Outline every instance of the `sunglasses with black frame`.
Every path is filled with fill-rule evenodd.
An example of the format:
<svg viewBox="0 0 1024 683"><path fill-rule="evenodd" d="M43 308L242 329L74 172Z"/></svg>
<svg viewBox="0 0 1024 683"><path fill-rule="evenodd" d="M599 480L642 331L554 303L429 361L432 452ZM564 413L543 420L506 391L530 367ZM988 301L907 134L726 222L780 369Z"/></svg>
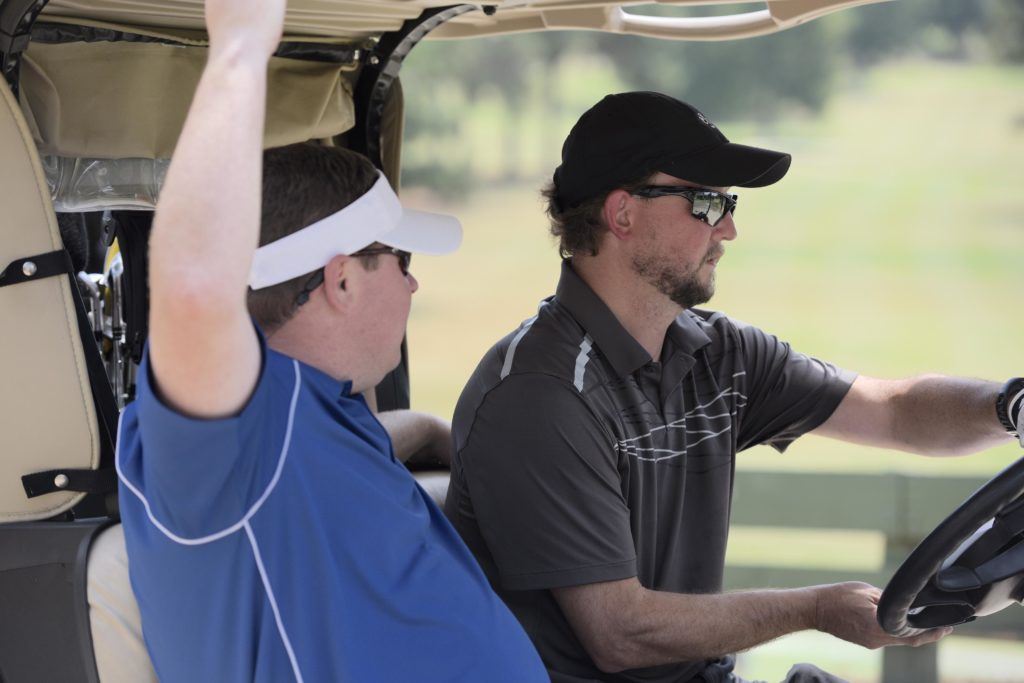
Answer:
<svg viewBox="0 0 1024 683"><path fill-rule="evenodd" d="M667 196L679 196L688 200L691 204L691 214L714 228L725 215L731 213L735 215L736 206L738 201L738 194L727 194L704 188L695 188L682 186L648 185L632 190L632 195L648 198Z"/></svg>
<svg viewBox="0 0 1024 683"><path fill-rule="evenodd" d="M403 276L408 276L412 256L410 252L387 246L369 247L349 255L356 258L387 254L393 254L397 257L400 270ZM296 297L296 307L300 307L308 301L312 292L324 282L324 271L322 267L313 274Z"/></svg>

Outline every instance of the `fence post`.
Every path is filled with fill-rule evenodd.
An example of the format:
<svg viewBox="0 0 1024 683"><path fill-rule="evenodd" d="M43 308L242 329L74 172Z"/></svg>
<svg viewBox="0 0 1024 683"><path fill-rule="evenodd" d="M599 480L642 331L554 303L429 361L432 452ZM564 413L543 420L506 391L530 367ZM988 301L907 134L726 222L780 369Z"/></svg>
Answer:
<svg viewBox="0 0 1024 683"><path fill-rule="evenodd" d="M915 648L904 646L896 646L888 647L883 650L882 683L938 683L938 651L936 642ZM885 559L886 575L891 575L899 565L915 547L916 543L905 538L889 536L886 541Z"/></svg>

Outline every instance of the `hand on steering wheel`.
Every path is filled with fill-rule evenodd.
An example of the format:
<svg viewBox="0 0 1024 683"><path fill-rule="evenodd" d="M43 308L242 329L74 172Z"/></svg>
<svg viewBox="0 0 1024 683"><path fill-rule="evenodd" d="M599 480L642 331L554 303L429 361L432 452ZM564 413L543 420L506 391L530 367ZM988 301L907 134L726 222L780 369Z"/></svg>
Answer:
<svg viewBox="0 0 1024 683"><path fill-rule="evenodd" d="M960 624L1000 610L1024 598L1024 457L1005 469L971 496L918 545L894 574L879 600L878 622L886 632L899 636L909 635L919 629Z"/></svg>
<svg viewBox="0 0 1024 683"><path fill-rule="evenodd" d="M937 641L952 632L952 627L917 630L898 636L887 633L879 625L876 616L881 590L867 583L847 582L819 587L816 612L817 629L839 638L872 650L892 645L907 645L915 647Z"/></svg>

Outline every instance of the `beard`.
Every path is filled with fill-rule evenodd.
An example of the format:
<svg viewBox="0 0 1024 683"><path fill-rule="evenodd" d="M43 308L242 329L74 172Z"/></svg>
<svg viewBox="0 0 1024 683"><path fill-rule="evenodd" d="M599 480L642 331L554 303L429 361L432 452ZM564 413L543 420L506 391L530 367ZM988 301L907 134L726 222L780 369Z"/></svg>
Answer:
<svg viewBox="0 0 1024 683"><path fill-rule="evenodd" d="M715 293L715 275L713 270L706 280L701 279L700 270L709 259L721 256L723 250L712 247L696 265L681 266L673 258L660 254L635 255L632 262L634 272L681 308L686 309L708 302Z"/></svg>

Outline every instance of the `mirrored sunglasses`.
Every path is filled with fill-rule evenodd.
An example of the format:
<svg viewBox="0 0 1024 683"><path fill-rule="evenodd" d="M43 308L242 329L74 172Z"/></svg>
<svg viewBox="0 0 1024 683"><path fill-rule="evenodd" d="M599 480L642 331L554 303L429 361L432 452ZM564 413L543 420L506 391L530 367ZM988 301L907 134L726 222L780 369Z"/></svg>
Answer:
<svg viewBox="0 0 1024 683"><path fill-rule="evenodd" d="M738 194L727 194L708 189L677 186L650 185L638 188L631 193L636 196L651 198L667 196L679 196L688 200L691 204L691 214L714 228L727 213L735 214L736 207L738 200Z"/></svg>

